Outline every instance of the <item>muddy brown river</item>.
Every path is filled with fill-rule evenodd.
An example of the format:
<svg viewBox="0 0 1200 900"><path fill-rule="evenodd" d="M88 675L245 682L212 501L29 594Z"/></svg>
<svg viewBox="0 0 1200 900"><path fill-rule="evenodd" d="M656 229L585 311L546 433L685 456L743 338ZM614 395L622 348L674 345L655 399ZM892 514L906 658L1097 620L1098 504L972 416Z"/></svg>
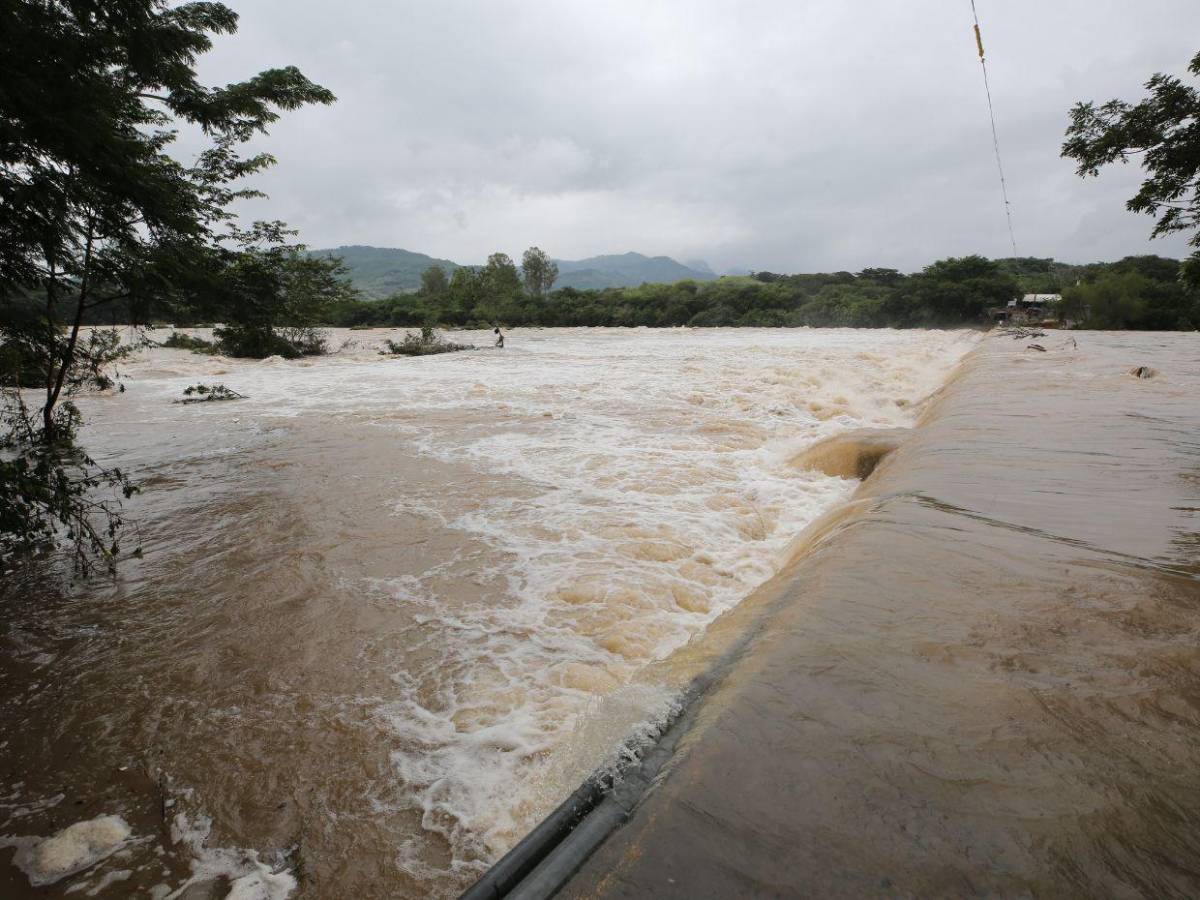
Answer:
<svg viewBox="0 0 1200 900"><path fill-rule="evenodd" d="M307 361L235 361L165 349L145 350L124 369L126 392L82 398L85 443L100 461L119 461L144 487L127 508L145 554L110 577L65 584L50 567L7 567L0 592L0 896L453 897L596 768L613 763L621 741L667 716L680 686L707 660L711 628L787 563L804 528L852 494L858 481L795 467L791 460L816 441L854 428L910 428L931 396L979 340L977 333L828 330L579 330L513 331L506 347L417 359L383 359L376 350L393 332L334 331L332 356ZM196 382L227 384L247 400L186 406L172 402ZM483 333L456 336L487 346Z"/></svg>
<svg viewBox="0 0 1200 900"><path fill-rule="evenodd" d="M126 367L126 392L84 398L85 442L100 460L119 460L145 488L127 508L145 552L115 576L65 583L51 565L5 568L0 595L0 897L448 897L467 886L596 767L612 766L626 737L653 733L691 677L723 658L724 676L686 715L687 731L661 782L569 884L568 896L1193 896L1200 887L1200 625L1200 343L1195 334L1048 333L1042 353L1003 336L958 332L578 329L512 332L508 348L419 359L383 359L376 349L391 332L333 332L333 356L305 361L236 361L154 348ZM861 469L820 442L865 428L880 448L901 444L859 490ZM191 406L172 403L196 382L223 382L248 399Z"/></svg>

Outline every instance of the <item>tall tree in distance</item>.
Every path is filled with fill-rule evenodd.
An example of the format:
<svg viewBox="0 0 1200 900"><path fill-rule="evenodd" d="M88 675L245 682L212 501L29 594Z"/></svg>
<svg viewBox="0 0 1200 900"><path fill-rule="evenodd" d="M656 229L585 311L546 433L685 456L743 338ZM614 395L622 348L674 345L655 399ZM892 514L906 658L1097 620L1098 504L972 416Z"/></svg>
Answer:
<svg viewBox="0 0 1200 900"><path fill-rule="evenodd" d="M1147 176L1138 192L1125 204L1130 211L1157 217L1151 237L1182 231L1194 231L1189 244L1200 249L1200 91L1176 77L1157 73L1144 85L1149 95L1135 104L1113 99L1101 105L1081 101L1072 110L1061 155L1076 161L1078 176L1097 176L1101 167L1116 162L1127 163L1137 155ZM1200 289L1200 250L1194 251L1184 268L1185 278L1194 288ZM1200 54L1195 55L1187 68L1192 77L1200 77Z"/></svg>
<svg viewBox="0 0 1200 900"><path fill-rule="evenodd" d="M446 295L447 309L451 324L465 324L476 308L482 297L482 280L481 271L474 268L464 266L454 270L451 276Z"/></svg>
<svg viewBox="0 0 1200 900"><path fill-rule="evenodd" d="M236 32L237 14L219 2L170 3L166 0L9 0L0 5L0 341L34 348L42 397L36 423L25 415L23 399L9 395L7 440L12 453L0 474L0 521L30 535L33 521L58 520L77 545L87 517L77 513L84 496L62 492L61 484L88 484L88 472L79 473L62 447L72 442L77 415L63 397L79 378L84 314L119 300L144 310L205 270L224 268L229 254L221 245L233 200L258 195L239 183L275 162L268 153L242 153L241 146L278 119L279 111L335 100L330 91L309 81L294 67L268 69L243 81L216 88L198 82L196 60L212 46L211 36ZM197 127L209 144L188 164L167 153L181 123ZM21 541L2 531L0 549ZM116 542L95 541L111 557ZM19 507L34 516L8 515Z"/></svg>
<svg viewBox="0 0 1200 900"><path fill-rule="evenodd" d="M422 272L419 295L430 298L441 298L447 291L449 284L445 271L439 266L434 265L429 267Z"/></svg>
<svg viewBox="0 0 1200 900"><path fill-rule="evenodd" d="M520 292L521 284L514 261L506 254L499 251L490 255L481 273L485 289L495 297L508 296Z"/></svg>
<svg viewBox="0 0 1200 900"><path fill-rule="evenodd" d="M540 298L550 291L559 274L557 264L550 259L547 254L535 245L524 252L522 263L523 278L526 290L531 296Z"/></svg>
<svg viewBox="0 0 1200 900"><path fill-rule="evenodd" d="M496 252L489 256L486 264L479 272L478 284L480 298L474 314L484 321L498 323L507 320L522 296L521 280L513 260L506 253Z"/></svg>

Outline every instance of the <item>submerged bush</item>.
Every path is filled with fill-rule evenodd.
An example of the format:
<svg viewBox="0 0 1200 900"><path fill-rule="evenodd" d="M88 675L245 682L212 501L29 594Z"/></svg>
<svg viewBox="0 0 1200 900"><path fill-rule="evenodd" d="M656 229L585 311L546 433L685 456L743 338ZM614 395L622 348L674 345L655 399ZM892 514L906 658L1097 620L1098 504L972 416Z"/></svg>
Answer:
<svg viewBox="0 0 1200 900"><path fill-rule="evenodd" d="M459 344L447 341L437 335L432 326L424 326L419 336L408 331L401 342L396 342L389 339L385 341L386 349L379 352L383 355L396 355L415 356L428 355L474 349L473 345Z"/></svg>
<svg viewBox="0 0 1200 900"><path fill-rule="evenodd" d="M163 341L162 346L168 348L189 350L196 353L211 353L216 351L216 344L212 341L178 332L173 332Z"/></svg>
<svg viewBox="0 0 1200 900"><path fill-rule="evenodd" d="M263 359L272 356L279 356L290 359L306 356L323 355L327 352L327 343L323 334L315 328L307 327L281 328L259 327L231 325L214 329L214 335L217 339L216 349L223 354L234 357Z"/></svg>
<svg viewBox="0 0 1200 900"><path fill-rule="evenodd" d="M195 385L191 385L184 389L184 398L175 402L183 404L244 399L243 395L221 384L208 385L201 383Z"/></svg>
<svg viewBox="0 0 1200 900"><path fill-rule="evenodd" d="M15 558L52 549L65 542L71 549L75 572L86 576L98 561L111 571L121 553L120 533L124 522L120 502L138 492L138 487L118 468L106 468L98 464L75 441L82 420L74 403L67 399L55 407L49 427L38 410L29 410L20 390L8 386L0 389L0 561L7 568ZM81 386L89 379L79 378Z"/></svg>

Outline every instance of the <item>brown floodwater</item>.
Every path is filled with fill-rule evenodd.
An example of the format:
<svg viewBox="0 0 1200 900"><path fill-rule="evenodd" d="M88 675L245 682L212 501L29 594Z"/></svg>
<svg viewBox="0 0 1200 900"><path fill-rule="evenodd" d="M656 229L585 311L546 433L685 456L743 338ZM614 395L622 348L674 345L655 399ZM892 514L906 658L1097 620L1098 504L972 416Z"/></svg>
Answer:
<svg viewBox="0 0 1200 900"><path fill-rule="evenodd" d="M1200 894L1200 335L1073 332L1040 337L1045 353L1003 336L991 336L968 358L908 441L886 458L847 506L812 529L802 552L731 615L751 637L727 666L718 684L692 708L687 731L663 776L564 890L567 897L884 896L1194 897ZM1156 369L1148 379L1129 374L1140 365ZM727 631L718 621L707 639Z"/></svg>
<svg viewBox="0 0 1200 900"><path fill-rule="evenodd" d="M102 462L118 461L144 488L126 508L144 557L125 561L117 575L70 583L51 559L30 567L6 562L0 598L0 896L311 897L450 897L471 882L597 766L610 765L627 735L650 730L734 626L741 604L789 562L806 527L851 496L858 481L795 464L812 445L857 428L906 429L978 338L977 333L828 330L581 330L513 331L507 347L413 360L378 356L384 332L335 332L330 357L301 361L234 361L161 348L144 351L125 367L127 391L82 398L85 444ZM222 382L248 397L231 403L175 404L185 385Z"/></svg>

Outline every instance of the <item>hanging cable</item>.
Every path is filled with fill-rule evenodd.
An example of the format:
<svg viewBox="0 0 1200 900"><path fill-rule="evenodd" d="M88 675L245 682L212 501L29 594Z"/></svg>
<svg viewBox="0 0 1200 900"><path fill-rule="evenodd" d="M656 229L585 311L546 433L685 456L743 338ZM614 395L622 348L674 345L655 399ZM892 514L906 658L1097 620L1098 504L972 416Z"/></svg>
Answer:
<svg viewBox="0 0 1200 900"><path fill-rule="evenodd" d="M1001 158L992 98L989 83L986 62L978 17L975 5L975 0L971 0L971 5L974 22L974 34L979 57L982 69L996 160L1000 181L1007 224L1014 257L1018 256L1011 214L1010 204L1007 193L1007 185Z"/></svg>

